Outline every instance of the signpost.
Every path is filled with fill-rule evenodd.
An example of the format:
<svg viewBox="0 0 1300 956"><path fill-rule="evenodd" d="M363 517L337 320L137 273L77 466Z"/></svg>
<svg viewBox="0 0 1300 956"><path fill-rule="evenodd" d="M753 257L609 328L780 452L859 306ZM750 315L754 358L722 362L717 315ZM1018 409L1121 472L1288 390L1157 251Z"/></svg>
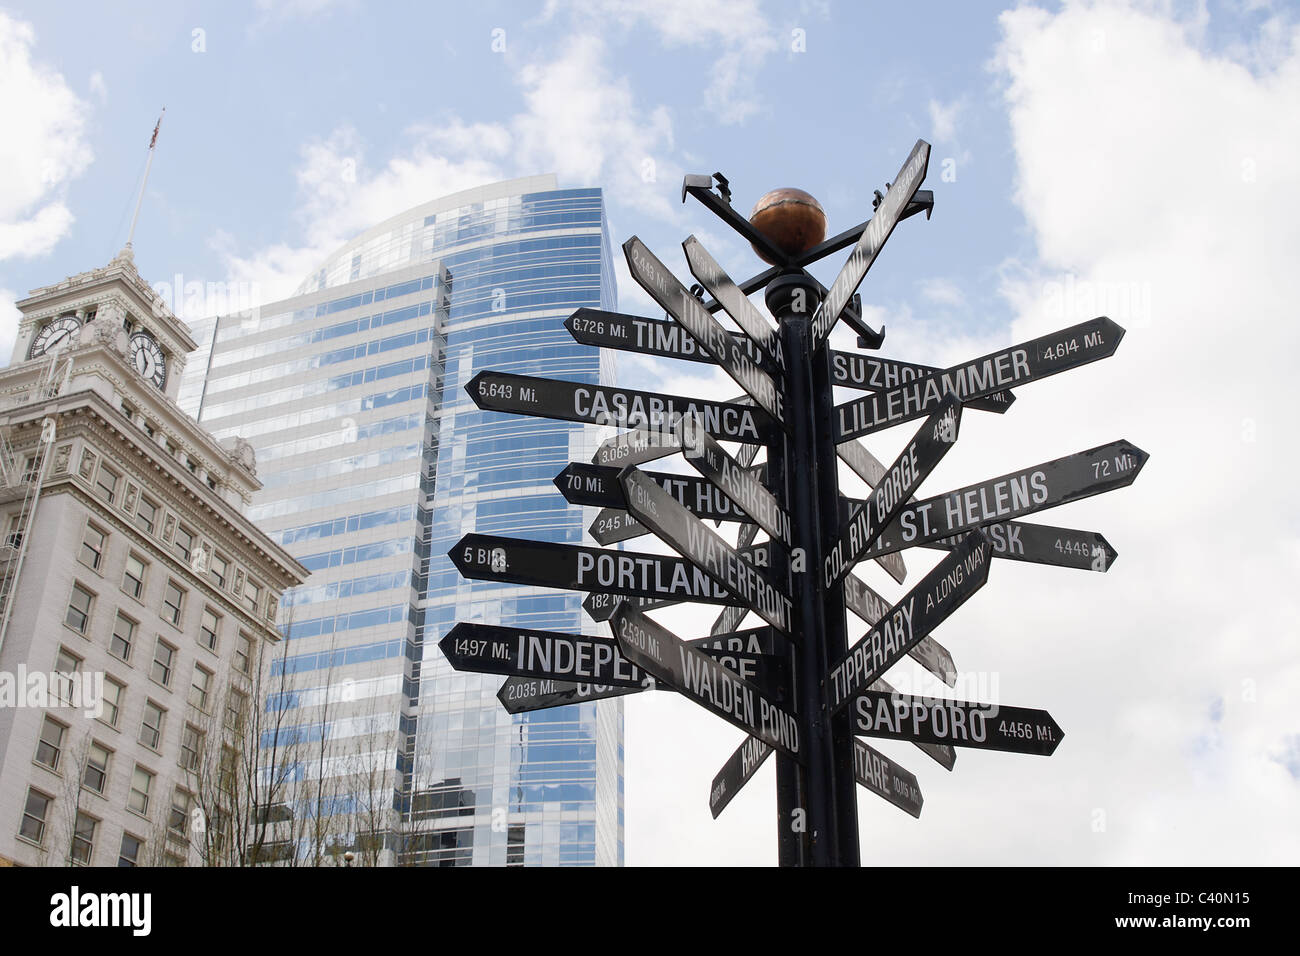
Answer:
<svg viewBox="0 0 1300 956"><path fill-rule="evenodd" d="M930 376L886 391L867 395L835 408L837 440L844 441L929 414L950 392L963 402L1083 366L1114 354L1125 331L1107 317L1100 317L1045 336L997 351Z"/></svg>
<svg viewBox="0 0 1300 956"><path fill-rule="evenodd" d="M502 586L498 624L458 622L439 642L444 656L457 669L505 676L497 698L511 714L663 690L677 693L744 731L744 739L712 780L708 803L715 818L775 752L778 853L782 865L857 865L859 786L918 818L924 802L916 777L859 738L880 737L909 742L950 772L960 747L1049 755L1064 736L1047 712L899 694L885 677L907 655L948 686L957 686L957 665L933 632L987 582L992 558L1106 572L1117 554L1100 533L1022 522L1025 515L1130 485L1147 461L1146 452L1121 440L940 494L920 497L920 487L956 442L963 407L1002 414L1022 395L1015 388L1113 355L1125 331L1104 316L948 368L825 347L840 318L859 332L859 348L879 348L884 336L861 323L855 293L899 221L934 206L925 181L931 146L918 140L867 222L825 239L825 214L812 196L789 188L762 196L750 221L735 212L725 177L688 176L683 190L734 229L773 267L737 282L693 235L682 244L687 265L699 284L689 289L634 236L623 245L632 276L666 312L664 320L583 307L564 324L578 343L718 367L745 390L740 398L723 401L481 370L465 386L480 409L624 429L601 442L590 464L573 461L554 480L569 504L600 509L588 531L601 546L653 534L678 555L469 533L448 553L463 577ZM596 622L609 622L613 636L518 629L509 621L518 587L586 591L581 607ZM900 585L908 577L901 552L917 546L942 552L936 565L900 599L885 598L853 570L872 560ZM656 609L687 604L720 605L706 637L683 641L648 615ZM888 466L860 438L915 419L926 420ZM829 289L805 270L811 263L852 247ZM871 489L864 501L846 498L839 483L841 462ZM679 454L695 473L643 471L637 466ZM708 523L739 522L734 547ZM870 629L851 644L849 611ZM835 387L854 389L858 397L835 406ZM773 322L749 296L760 290ZM752 613L766 626L741 630ZM490 586L475 601L497 596Z"/></svg>
<svg viewBox="0 0 1300 956"><path fill-rule="evenodd" d="M855 734L925 743L1049 756L1054 752L1065 734L1046 711L1001 705L980 704L867 690L857 696L853 704Z"/></svg>
<svg viewBox="0 0 1300 956"><path fill-rule="evenodd" d="M866 552L867 556L950 538L964 531L1039 511L1129 485L1135 480L1149 456L1132 444L1121 440L1014 472L908 505L896 517Z"/></svg>

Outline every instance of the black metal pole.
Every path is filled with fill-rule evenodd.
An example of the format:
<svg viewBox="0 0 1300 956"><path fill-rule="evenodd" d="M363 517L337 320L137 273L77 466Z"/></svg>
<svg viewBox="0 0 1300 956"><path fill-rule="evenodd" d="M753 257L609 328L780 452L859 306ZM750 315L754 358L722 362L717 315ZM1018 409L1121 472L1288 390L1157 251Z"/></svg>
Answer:
<svg viewBox="0 0 1300 956"><path fill-rule="evenodd" d="M858 865L855 796L850 789L846 799L836 778L842 762L831 727L822 712L823 680L829 668L828 632L837 633L839 643L844 643L844 614L841 606L837 614L827 614L826 598L819 587L824 528L829 520L832 532L838 527L837 487L833 437L829 431L830 383L823 357L810 356L810 320L821 292L815 281L800 271L777 276L765 291L767 306L779 322L787 361L786 416L792 426L784 468L792 525L792 596L798 621L795 637L794 679L800 727L808 757L807 767L796 767L797 791L803 802L792 808L781 806L780 767L778 771L778 802L785 826L802 830L807 847L804 865ZM830 440L830 460L821 458ZM847 769L852 784L851 750ZM829 501L831 519L824 516Z"/></svg>

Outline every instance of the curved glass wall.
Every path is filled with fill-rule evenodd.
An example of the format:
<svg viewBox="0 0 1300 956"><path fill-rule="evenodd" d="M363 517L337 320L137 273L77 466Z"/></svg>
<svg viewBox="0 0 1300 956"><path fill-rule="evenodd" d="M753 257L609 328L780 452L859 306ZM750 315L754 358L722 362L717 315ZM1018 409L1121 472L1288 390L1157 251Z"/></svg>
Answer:
<svg viewBox="0 0 1300 956"><path fill-rule="evenodd" d="M611 251L600 189L557 190L552 176L491 185L419 206L359 236L324 263L290 300L261 308L259 316L196 322L204 352L182 383L183 404L219 438L240 434L255 445L263 488L250 509L264 529L313 570L308 582L284 597L285 658L273 678L294 683L269 701L295 728L322 724L321 707L333 701L326 730L312 732L384 769L393 809L384 827L384 862L413 865L615 865L623 863L622 702L616 699L510 717L494 697L502 678L455 672L436 646L456 620L591 633L577 594L462 580L445 555L463 534L474 531L561 542L580 542L591 515L567 505L551 481L569 460L589 460L596 440L581 425L478 411L463 387L482 368L594 383L613 380L609 356L574 343L561 324L576 307L616 308Z"/></svg>

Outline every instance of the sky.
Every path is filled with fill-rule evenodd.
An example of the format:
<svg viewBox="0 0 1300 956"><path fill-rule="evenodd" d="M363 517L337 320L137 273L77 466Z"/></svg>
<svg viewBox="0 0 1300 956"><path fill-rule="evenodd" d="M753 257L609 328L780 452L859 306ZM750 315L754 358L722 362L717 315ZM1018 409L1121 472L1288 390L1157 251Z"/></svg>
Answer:
<svg viewBox="0 0 1300 956"><path fill-rule="evenodd" d="M140 272L166 290L200 282L204 296L172 296L177 311L192 318L211 312L215 295L267 302L290 294L313 265L356 233L410 206L487 181L553 171L564 186L603 186L616 245L636 234L683 279L688 275L678 243L693 233L736 278L761 270L748 246L699 205L679 201L682 174L725 172L742 213L768 188L798 185L822 201L833 234L863 219L918 137L930 141L934 216L901 223L861 286L867 321L888 331L881 355L944 367L1105 313L1128 331L1114 357L1023 388L1008 414L966 413L958 443L920 489L923 497L1122 438L1152 455L1133 486L1044 512L1028 520L1102 532L1120 555L1106 574L995 560L987 585L935 633L960 669L956 689L939 688L908 660L889 673L893 684L922 692L1050 710L1066 736L1051 758L962 750L951 774L905 743L871 742L918 777L926 802L919 821L862 790L858 802L864 864L1293 865L1300 861L1300 511L1294 495L1297 432L1289 409L1300 296L1300 10L1264 0L1034 4L587 0L446 5L262 0L251 3L137 3L128 10L57 2L0 5L0 342L8 354L26 290L105 263L124 243L153 125L167 107L133 245ZM740 731L682 698L661 692L626 698L626 852L629 865L774 864L776 856L773 761L712 821L706 798L713 775L743 738ZM739 391L719 370L622 354L622 384L677 394L724 397ZM898 586L873 566L859 573L887 598L899 598L940 556L908 551L909 585ZM685 637L703 636L716 610L680 609L657 616ZM617 259L620 310L661 315ZM869 438L876 456L889 462L915 430L905 425ZM844 253L813 268L829 285ZM851 350L855 338L840 328L832 343Z"/></svg>

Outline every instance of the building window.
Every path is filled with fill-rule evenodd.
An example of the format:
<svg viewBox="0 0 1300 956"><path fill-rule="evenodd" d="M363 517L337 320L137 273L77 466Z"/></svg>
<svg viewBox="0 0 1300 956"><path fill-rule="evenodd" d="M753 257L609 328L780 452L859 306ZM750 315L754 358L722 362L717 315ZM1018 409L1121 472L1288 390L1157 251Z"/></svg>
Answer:
<svg viewBox="0 0 1300 956"><path fill-rule="evenodd" d="M104 682L103 695L103 713L100 719L111 727L117 727L124 698L125 686L111 679L106 677Z"/></svg>
<svg viewBox="0 0 1300 956"><path fill-rule="evenodd" d="M57 706L69 707L76 706L77 702L72 699L72 685L82 668L83 659L60 646L53 671L63 679L55 682L53 697Z"/></svg>
<svg viewBox="0 0 1300 956"><path fill-rule="evenodd" d="M218 637L221 617L206 607L202 614L200 630L200 643L209 650L216 652L218 648Z"/></svg>
<svg viewBox="0 0 1300 956"><path fill-rule="evenodd" d="M129 662L134 642L137 624L119 612L116 618L113 634L110 643L110 653L124 661Z"/></svg>
<svg viewBox="0 0 1300 956"><path fill-rule="evenodd" d="M82 785L89 790L102 796L106 788L108 767L111 756L111 752L105 747L97 742L92 742L88 753L82 780Z"/></svg>
<svg viewBox="0 0 1300 956"><path fill-rule="evenodd" d="M117 490L121 476L116 473L106 466L101 466L96 480L96 490L99 496L109 504L113 504L116 498Z"/></svg>
<svg viewBox="0 0 1300 956"><path fill-rule="evenodd" d="M191 804L191 795L178 787L174 789L168 821L169 836L183 840L187 839L187 833Z"/></svg>
<svg viewBox="0 0 1300 956"><path fill-rule="evenodd" d="M66 727L46 715L44 721L36 752L36 762L53 771L57 771L59 766Z"/></svg>
<svg viewBox="0 0 1300 956"><path fill-rule="evenodd" d="M129 834L124 833L119 854L118 867L135 867L139 865L139 859L143 844L141 840Z"/></svg>
<svg viewBox="0 0 1300 956"><path fill-rule="evenodd" d="M262 590L261 586L252 581L251 578L246 580L244 589L243 602L246 608L251 612L256 614L260 602Z"/></svg>
<svg viewBox="0 0 1300 956"><path fill-rule="evenodd" d="M137 765L134 770L127 805L129 809L147 817L154 774L141 766Z"/></svg>
<svg viewBox="0 0 1300 956"><path fill-rule="evenodd" d="M13 514L9 519L4 541L5 545L15 550L19 550L22 544L23 538L21 527L22 514Z"/></svg>
<svg viewBox="0 0 1300 956"><path fill-rule="evenodd" d="M189 697L189 703L198 710L206 713L208 709L209 699L212 677L212 673L197 664L194 669L191 689Z"/></svg>
<svg viewBox="0 0 1300 956"><path fill-rule="evenodd" d="M179 628L181 624L181 617L185 593L184 589L180 588L175 582L169 580L164 595L162 617L170 623Z"/></svg>
<svg viewBox="0 0 1300 956"><path fill-rule="evenodd" d="M87 629L94 595L79 584L75 584L65 617L65 625L84 635Z"/></svg>
<svg viewBox="0 0 1300 956"><path fill-rule="evenodd" d="M156 643L154 660L151 672L152 679L158 683L166 687L170 686L173 674L176 649L159 638Z"/></svg>
<svg viewBox="0 0 1300 956"><path fill-rule="evenodd" d="M187 563L190 561L195 543L195 534L184 525L178 525L173 542L173 549L177 556Z"/></svg>
<svg viewBox="0 0 1300 956"><path fill-rule="evenodd" d="M37 456L33 455L27 457L24 464L24 469L21 481L26 484L34 481L37 476Z"/></svg>
<svg viewBox="0 0 1300 956"><path fill-rule="evenodd" d="M228 694L225 716L225 727L236 733L242 733L249 698L243 693L233 690Z"/></svg>
<svg viewBox="0 0 1300 956"><path fill-rule="evenodd" d="M236 642L234 662L236 668L241 674L251 675L252 638L241 631Z"/></svg>
<svg viewBox="0 0 1300 956"><path fill-rule="evenodd" d="M203 747L203 733L193 725L187 724L184 729L182 737L180 758L177 764L184 769L192 772L197 771Z"/></svg>
<svg viewBox="0 0 1300 956"><path fill-rule="evenodd" d="M152 701L147 701L139 735L139 742L155 751L159 750L165 717L165 711Z"/></svg>
<svg viewBox="0 0 1300 956"><path fill-rule="evenodd" d="M84 535L80 557L81 562L94 570L99 571L102 561L107 538L107 534L93 524L88 524Z"/></svg>
<svg viewBox="0 0 1300 956"><path fill-rule="evenodd" d="M135 518L136 525L146 532L153 534L157 517L158 505L141 495Z"/></svg>
<svg viewBox="0 0 1300 956"><path fill-rule="evenodd" d="M145 562L135 554L128 554L125 565L122 589L130 596L138 600L142 598L144 587L146 568Z"/></svg>
<svg viewBox="0 0 1300 956"><path fill-rule="evenodd" d="M20 826L19 836L38 845L42 845L49 808L52 802L52 798L33 789L29 789Z"/></svg>
<svg viewBox="0 0 1300 956"><path fill-rule="evenodd" d="M209 572L213 581L217 584L218 587L224 589L228 573L229 564L226 559L213 553L210 564Z"/></svg>
<svg viewBox="0 0 1300 956"><path fill-rule="evenodd" d="M84 813L78 812L76 816L72 846L72 862L81 865L89 865L93 852L94 842L98 821Z"/></svg>

